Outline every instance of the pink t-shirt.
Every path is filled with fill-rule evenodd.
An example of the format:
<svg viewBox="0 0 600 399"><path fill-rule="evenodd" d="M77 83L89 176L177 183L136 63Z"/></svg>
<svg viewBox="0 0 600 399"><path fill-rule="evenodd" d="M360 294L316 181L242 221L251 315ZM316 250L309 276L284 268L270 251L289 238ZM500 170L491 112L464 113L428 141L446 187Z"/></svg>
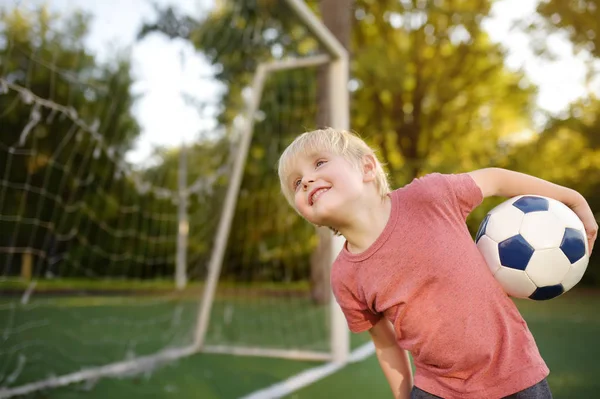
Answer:
<svg viewBox="0 0 600 399"><path fill-rule="evenodd" d="M549 370L541 357L530 331L511 299L505 294L488 269L469 232L465 222L467 215L482 202L482 192L468 174L451 175L431 174L391 193L392 210L384 231L367 250L359 254L351 254L345 246L334 263L331 276L333 292L346 317L350 329L354 332L367 331L384 316L393 323L399 346L411 352L416 368L415 385L432 394L446 398L498 398L509 395L536 384L549 374Z"/></svg>

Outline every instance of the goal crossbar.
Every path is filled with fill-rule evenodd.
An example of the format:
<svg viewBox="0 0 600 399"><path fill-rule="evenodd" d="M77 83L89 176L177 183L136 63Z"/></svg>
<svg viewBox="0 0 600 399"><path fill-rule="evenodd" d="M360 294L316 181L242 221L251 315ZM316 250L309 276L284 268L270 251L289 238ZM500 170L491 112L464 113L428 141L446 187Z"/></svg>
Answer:
<svg viewBox="0 0 600 399"><path fill-rule="evenodd" d="M302 0L285 0L323 46L328 54L301 58L272 61L260 64L256 71L252 85L251 98L247 106L239 143L227 192L208 269L208 275L198 312L193 343L185 347L166 349L151 355L142 356L101 366L88 367L73 373L57 376L11 388L0 388L0 399L29 394L36 391L55 388L85 381L92 381L106 377L116 377L134 374L150 370L162 364L201 352L253 356L273 357L343 363L347 362L349 351L349 334L343 315L332 297L330 302L331 352L323 352L231 346L213 346L205 345L205 339L224 254L232 222L247 156L251 141L255 117L259 107L266 80L270 74L285 70L323 66L327 68L330 96L331 127L348 130L349 125L347 84L348 78L348 57L344 48L327 29ZM341 247L340 238L334 238L331 252L331 261ZM16 90L20 90L1 78L1 86ZM69 114L73 111L62 107L59 111ZM36 101L45 101L36 97Z"/></svg>

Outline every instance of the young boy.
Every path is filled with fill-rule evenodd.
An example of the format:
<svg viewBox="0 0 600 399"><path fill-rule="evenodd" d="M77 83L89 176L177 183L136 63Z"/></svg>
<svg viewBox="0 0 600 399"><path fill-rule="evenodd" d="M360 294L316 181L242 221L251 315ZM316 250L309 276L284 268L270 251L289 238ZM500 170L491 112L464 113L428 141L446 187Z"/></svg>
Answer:
<svg viewBox="0 0 600 399"><path fill-rule="evenodd" d="M376 348L377 358L396 398L552 398L546 379L549 370L541 357L528 327L515 306L490 273L466 226L465 218L486 197L494 195L509 197L527 193L552 197L570 206L584 222L588 236L590 253L599 228L585 199L577 192L524 174L493 168L455 175L430 174L391 192L384 172L373 151L358 137L348 132L327 129L303 133L282 154L279 164L279 175L283 193L291 205L307 220L315 225L329 227L347 240L335 262L331 274L332 289L352 331L357 333L368 330ZM415 370L414 385L407 352L412 354Z"/></svg>

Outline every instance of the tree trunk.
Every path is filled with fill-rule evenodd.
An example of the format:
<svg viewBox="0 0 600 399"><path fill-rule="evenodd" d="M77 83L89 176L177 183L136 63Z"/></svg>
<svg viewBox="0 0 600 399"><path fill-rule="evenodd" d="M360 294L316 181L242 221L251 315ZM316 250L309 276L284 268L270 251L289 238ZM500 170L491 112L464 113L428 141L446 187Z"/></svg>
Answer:
<svg viewBox="0 0 600 399"><path fill-rule="evenodd" d="M330 272L329 253L332 243L332 233L327 227L317 228L318 245L311 257L311 296L314 303L325 304L330 301L330 284L329 280ZM324 23L327 27L346 49L349 48L352 19L353 0L321 0L320 7ZM329 105L329 98L327 68L323 67L318 70L318 90L317 94L318 110L316 125L320 128L331 126L331 119Z"/></svg>

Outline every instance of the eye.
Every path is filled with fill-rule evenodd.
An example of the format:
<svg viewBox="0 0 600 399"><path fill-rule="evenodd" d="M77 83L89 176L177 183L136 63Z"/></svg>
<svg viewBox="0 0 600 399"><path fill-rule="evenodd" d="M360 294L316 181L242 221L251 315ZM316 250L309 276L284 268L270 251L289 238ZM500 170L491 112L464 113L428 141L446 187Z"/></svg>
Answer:
<svg viewBox="0 0 600 399"><path fill-rule="evenodd" d="M315 163L315 167L317 168L326 163L326 161L324 160L319 160Z"/></svg>
<svg viewBox="0 0 600 399"><path fill-rule="evenodd" d="M295 190L299 187L301 183L301 179L296 179L293 183L293 187Z"/></svg>

